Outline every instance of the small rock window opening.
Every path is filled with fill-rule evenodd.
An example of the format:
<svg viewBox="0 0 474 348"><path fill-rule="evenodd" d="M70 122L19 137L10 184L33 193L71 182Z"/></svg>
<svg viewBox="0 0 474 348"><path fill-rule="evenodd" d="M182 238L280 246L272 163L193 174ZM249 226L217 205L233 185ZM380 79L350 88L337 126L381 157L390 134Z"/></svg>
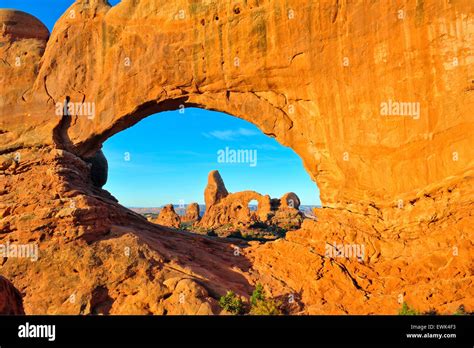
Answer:
<svg viewBox="0 0 474 348"><path fill-rule="evenodd" d="M248 203L248 207L250 212L255 213L258 209L258 201L254 199L254 200L249 201Z"/></svg>

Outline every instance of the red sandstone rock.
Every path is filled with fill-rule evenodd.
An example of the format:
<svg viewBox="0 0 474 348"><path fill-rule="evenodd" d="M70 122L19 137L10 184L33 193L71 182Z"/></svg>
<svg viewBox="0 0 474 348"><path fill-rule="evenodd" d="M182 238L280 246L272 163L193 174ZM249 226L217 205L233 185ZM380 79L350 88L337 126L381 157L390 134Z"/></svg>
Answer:
<svg viewBox="0 0 474 348"><path fill-rule="evenodd" d="M225 198L228 194L228 192L220 175L217 170L214 170L209 173L208 178L208 183L205 190L204 195L206 210L207 211L214 205L218 203L221 199Z"/></svg>
<svg viewBox="0 0 474 348"><path fill-rule="evenodd" d="M235 13L231 2L193 3L191 13L188 1L123 0L112 9L105 0L76 1L57 23L49 41L44 26L31 16L2 9L0 16L0 241L39 242L41 255L37 263L10 257L2 266L2 273L23 291L26 314L85 314L97 312L115 314L218 313L214 306L217 296L230 289L241 295L249 294L255 281L262 282L273 296L294 296L299 305L291 313L395 314L400 307L400 294L414 309L451 314L463 303L467 311L474 311L472 287L473 249L473 110L474 101L471 53L473 49L473 6L470 0L439 2L315 2L307 6L281 1L248 2ZM307 171L320 187L323 209L317 210L318 222L304 220L301 230L289 232L285 239L247 247L159 228L119 205L112 196L92 183L91 169L85 160L96 153L106 139L153 113L182 106L201 106L248 120L299 154ZM72 115L69 119L55 114L56 105L68 96L74 101L95 102L97 118ZM420 118L381 115L381 104L388 101L420 102ZM334 243L365 245L364 261L325 256L327 244ZM217 183L206 202L209 208L228 195ZM183 291L188 302L178 302ZM176 15L185 8L185 18Z"/></svg>
<svg viewBox="0 0 474 348"><path fill-rule="evenodd" d="M196 222L200 220L200 208L198 203L192 203L187 206L185 215L180 219L184 222L192 222L192 223Z"/></svg>
<svg viewBox="0 0 474 348"><path fill-rule="evenodd" d="M441 314L454 314L461 304L473 308L473 295L470 285L472 275L470 270L473 266L469 227L473 219L462 218L473 205L466 201L456 203L455 215L443 218L435 224L427 220L420 222L415 230L409 228L403 231L396 226L385 228L375 222L371 229L367 228L365 217L332 209L317 209L318 222L306 218L300 230L288 232L285 239L261 245L253 244L251 248L244 250L245 256L249 258L256 272L252 276L253 281L268 284L274 297L283 297L288 304L289 299L294 298L294 304L303 303L303 309L299 308L300 313L313 314L397 314L403 301L421 313L434 309ZM362 262L352 255L328 255L328 244L335 244L364 247L364 254ZM456 234L446 235L446 228L467 231L468 238ZM435 205L442 204L439 199L445 193L431 192ZM426 207L411 206L416 213L421 213ZM462 186L453 185L451 189L458 192L463 191ZM279 255L291 255L283 263ZM466 289L462 295L456 291L460 288ZM410 238L419 235L423 238ZM448 278L450 285L445 284Z"/></svg>
<svg viewBox="0 0 474 348"><path fill-rule="evenodd" d="M209 196L213 197L218 195L210 195L210 192L222 192L225 188L224 182L217 171L212 171L209 175L209 180L208 185L205 190L205 196L206 202L213 202L206 211L199 225L204 228L216 230L219 236L227 236L233 232L232 230L222 229L222 227L231 226L235 228L245 227L247 228L256 223L260 223L278 226L285 229L296 229L300 227L304 217L304 215L297 209L301 203L298 197L295 193L288 193L283 196L281 200L270 199L268 195L264 196L254 191L245 191L229 194L225 189L226 195L221 195L219 199L211 199ZM258 205L256 212L250 210L249 205L250 201L257 201ZM220 187L220 190L216 190L215 187Z"/></svg>
<svg viewBox="0 0 474 348"><path fill-rule="evenodd" d="M42 41L48 40L49 36L49 31L44 24L39 21L38 19L31 15L22 11L5 9L0 9L0 23L2 23L2 27L0 27L0 37L4 40L13 41L17 40L34 39Z"/></svg>
<svg viewBox="0 0 474 348"><path fill-rule="evenodd" d="M0 275L0 315L24 315L24 313L22 297L19 291L14 287L12 283L5 278Z"/></svg>
<svg viewBox="0 0 474 348"><path fill-rule="evenodd" d="M162 207L156 220L155 219L155 223L165 226L177 228L179 228L181 221L180 216L176 213L172 204L169 204Z"/></svg>
<svg viewBox="0 0 474 348"><path fill-rule="evenodd" d="M280 198L280 207L283 208L290 208L299 209L300 203L300 199L295 193L291 192L287 193Z"/></svg>

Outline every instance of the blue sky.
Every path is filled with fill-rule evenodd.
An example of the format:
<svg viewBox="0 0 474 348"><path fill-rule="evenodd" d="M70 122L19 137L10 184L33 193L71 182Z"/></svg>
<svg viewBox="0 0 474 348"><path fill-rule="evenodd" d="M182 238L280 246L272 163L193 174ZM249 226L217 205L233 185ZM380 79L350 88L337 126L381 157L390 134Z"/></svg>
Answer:
<svg viewBox="0 0 474 348"><path fill-rule="evenodd" d="M276 140L265 135L255 126L248 122L226 114L193 108L188 108L182 114L178 111L165 112L147 117L134 126L115 135L105 142L103 149L109 163L109 180L105 187L119 199L121 203L127 206L158 206L168 203L178 203L182 200L185 204L196 201L203 204L203 194L207 181L208 172L214 169L219 170L228 190L234 192L245 190L252 190L275 197L281 197L284 193L292 191L298 194L303 204L320 204L316 186L304 169L300 158L289 148L283 147ZM218 150L226 150L226 146L230 151L239 149L256 151L256 165L252 166L254 162L238 163L218 162Z"/></svg>
<svg viewBox="0 0 474 348"><path fill-rule="evenodd" d="M226 114L193 108L188 108L182 114L178 111L166 112L150 116L134 126L115 135L105 142L103 149L109 163L109 178L105 188L111 192L123 205L131 207L156 207L167 203L192 202L204 203L203 194L207 181L207 173L214 169L219 170L229 192L252 190L277 198L290 191L297 193L303 204L313 205L320 204L318 188L303 168L302 160L290 149L282 146L276 140L266 136L253 124ZM48 4L38 0L0 0L0 8L15 8L32 14L41 20L51 31L56 21L74 1L48 0ZM218 151L227 149L231 150L249 150L256 155L256 163L218 163ZM116 0L109 3L114 4L120 2Z"/></svg>

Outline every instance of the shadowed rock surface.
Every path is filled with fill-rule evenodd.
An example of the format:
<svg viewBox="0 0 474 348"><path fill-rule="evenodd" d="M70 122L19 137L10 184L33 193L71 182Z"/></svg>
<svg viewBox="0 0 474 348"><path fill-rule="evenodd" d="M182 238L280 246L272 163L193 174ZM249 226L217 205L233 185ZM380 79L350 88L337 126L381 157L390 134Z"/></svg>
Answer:
<svg viewBox="0 0 474 348"><path fill-rule="evenodd" d="M100 149L93 157L86 159L86 162L90 163L91 165L90 171L93 184L101 189L107 182L108 174L108 163L106 158Z"/></svg>
<svg viewBox="0 0 474 348"><path fill-rule="evenodd" d="M24 313L22 297L19 291L14 287L12 283L5 278L0 275L0 315L24 315Z"/></svg>
<svg viewBox="0 0 474 348"><path fill-rule="evenodd" d="M300 205L300 200L298 196L294 193L290 192L285 194L280 198L280 207L283 208L290 208L299 209Z"/></svg>

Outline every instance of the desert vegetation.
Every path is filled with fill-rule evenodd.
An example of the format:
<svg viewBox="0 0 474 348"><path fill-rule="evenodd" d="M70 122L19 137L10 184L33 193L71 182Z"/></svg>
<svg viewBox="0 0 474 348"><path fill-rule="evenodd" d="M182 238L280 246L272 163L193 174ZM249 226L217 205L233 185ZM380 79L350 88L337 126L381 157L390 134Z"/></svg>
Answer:
<svg viewBox="0 0 474 348"><path fill-rule="evenodd" d="M240 315L244 314L257 315L279 315L283 314L281 302L268 297L262 285L257 283L248 301L244 300L232 291L228 291L225 295L220 298L219 303L222 309L232 314Z"/></svg>

